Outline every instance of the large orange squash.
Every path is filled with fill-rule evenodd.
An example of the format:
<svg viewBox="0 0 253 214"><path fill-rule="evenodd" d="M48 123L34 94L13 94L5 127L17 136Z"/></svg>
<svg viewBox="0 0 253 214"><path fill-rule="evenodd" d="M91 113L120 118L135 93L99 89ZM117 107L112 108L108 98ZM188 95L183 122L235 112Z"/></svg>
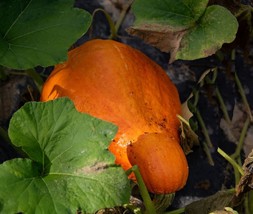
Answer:
<svg viewBox="0 0 253 214"><path fill-rule="evenodd" d="M130 168L131 164L128 159L127 148L130 144L134 144L140 136L149 133L160 133L164 136L170 136L161 145L172 149L165 148L167 158L160 158L159 153L153 159L151 150L148 152L145 158L156 161L162 173L160 177L159 170L156 170L157 184L164 172L175 173L169 169L172 166L178 170L178 176L171 175L171 180L164 182L171 187L164 187L163 193L173 192L183 187L186 182L188 174L188 169L187 162L179 143L179 138L178 134L179 122L176 115L180 114L181 108L178 92L176 88L162 68L139 51L124 44L110 40L92 40L68 52L68 61L61 64L57 65L45 83L41 95L41 101L51 100L59 97L66 96L73 100L77 109L81 112L85 112L101 119L112 122L118 126L118 132L114 140L110 143L109 150L116 156L116 163L119 164L126 170ZM152 138L154 151L159 144L162 137L158 137L156 141ZM175 150L169 144L175 144L181 155L175 156ZM136 163L140 168L143 163L140 161ZM173 179L180 179L180 184L174 181Z"/></svg>

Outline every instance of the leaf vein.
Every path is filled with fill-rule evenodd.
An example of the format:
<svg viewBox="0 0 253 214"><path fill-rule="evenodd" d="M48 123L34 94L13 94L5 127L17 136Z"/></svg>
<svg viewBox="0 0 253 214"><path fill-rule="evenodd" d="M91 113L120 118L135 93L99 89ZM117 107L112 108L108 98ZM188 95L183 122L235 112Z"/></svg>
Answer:
<svg viewBox="0 0 253 214"><path fill-rule="evenodd" d="M23 37L28 36L32 34L36 33L50 29L57 27L63 26L67 26L63 23L59 24L53 25L52 26L46 27L39 29L29 32L26 33L13 38L8 41L11 42L12 42Z"/></svg>
<svg viewBox="0 0 253 214"><path fill-rule="evenodd" d="M14 26L18 21L19 19L24 13L27 9L27 7L28 9L32 1L33 0L31 0L30 1L27 5L23 10L22 12L21 10L21 12L17 17L14 22L13 22L9 28L6 32L4 36L3 37L4 40L5 38Z"/></svg>
<svg viewBox="0 0 253 214"><path fill-rule="evenodd" d="M55 211L56 214L57 212L56 205L55 204L51 193L49 187L48 187L46 182L45 182L43 178L41 179L43 183L44 183L50 197L53 204L53 207Z"/></svg>

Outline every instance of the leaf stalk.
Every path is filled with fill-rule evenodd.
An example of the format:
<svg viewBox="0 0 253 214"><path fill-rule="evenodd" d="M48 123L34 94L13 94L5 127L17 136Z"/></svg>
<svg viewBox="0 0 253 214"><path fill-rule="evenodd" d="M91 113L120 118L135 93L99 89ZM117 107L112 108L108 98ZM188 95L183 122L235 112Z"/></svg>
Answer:
<svg viewBox="0 0 253 214"><path fill-rule="evenodd" d="M127 174L131 174L129 173L134 172L135 176L136 176L137 182L139 186L140 193L142 197L146 210L145 213L148 214L156 214L156 210L154 205L151 199L148 191L142 177L138 167L139 166L135 165L127 171L126 172Z"/></svg>

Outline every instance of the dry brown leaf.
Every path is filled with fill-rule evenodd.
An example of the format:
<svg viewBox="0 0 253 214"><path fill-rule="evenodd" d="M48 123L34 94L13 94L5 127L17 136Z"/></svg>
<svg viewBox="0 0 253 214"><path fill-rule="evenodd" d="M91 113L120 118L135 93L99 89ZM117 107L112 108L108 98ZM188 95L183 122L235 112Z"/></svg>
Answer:
<svg viewBox="0 0 253 214"><path fill-rule="evenodd" d="M180 116L178 116L178 117L180 121L180 143L183 150L186 155L192 152L192 147L194 146L199 145L199 139L197 135L192 129L189 124L185 119Z"/></svg>
<svg viewBox="0 0 253 214"><path fill-rule="evenodd" d="M163 52L171 53L170 62L174 62L176 54L180 46L180 43L182 38L187 31L182 29L177 31L173 30L168 26L166 26L155 24L147 24L136 27L131 27L127 29L127 32L132 35L139 37L147 43L159 49Z"/></svg>
<svg viewBox="0 0 253 214"><path fill-rule="evenodd" d="M240 198L245 193L251 190L253 190L253 150L252 150L248 157L245 160L243 166L244 174L241 178L239 183L236 188L236 197Z"/></svg>

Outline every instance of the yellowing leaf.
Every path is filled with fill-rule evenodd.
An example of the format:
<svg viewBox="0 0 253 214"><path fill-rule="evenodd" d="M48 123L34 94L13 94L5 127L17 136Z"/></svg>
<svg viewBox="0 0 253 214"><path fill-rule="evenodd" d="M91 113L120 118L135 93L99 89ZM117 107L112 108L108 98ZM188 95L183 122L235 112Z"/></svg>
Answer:
<svg viewBox="0 0 253 214"><path fill-rule="evenodd" d="M136 19L134 25L128 29L128 32L133 35L138 36L148 43L156 47L165 52L171 52L170 63L178 59L191 60L210 56L220 49L223 43L229 43L234 40L238 27L237 19L225 8L217 5L207 6L208 1L204 0L178 0L180 1L168 0L159 1L151 0L136 0L132 6Z"/></svg>

